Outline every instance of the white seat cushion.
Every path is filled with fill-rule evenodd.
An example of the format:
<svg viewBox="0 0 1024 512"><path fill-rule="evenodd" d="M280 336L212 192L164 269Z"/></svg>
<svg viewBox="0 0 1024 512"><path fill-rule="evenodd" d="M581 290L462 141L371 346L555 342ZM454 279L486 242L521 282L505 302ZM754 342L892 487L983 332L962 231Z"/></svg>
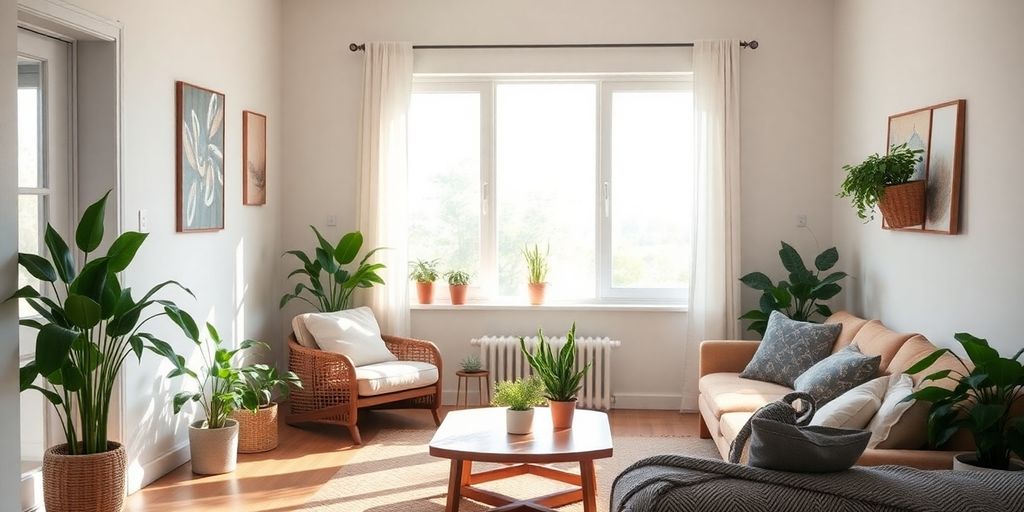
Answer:
<svg viewBox="0 0 1024 512"><path fill-rule="evenodd" d="M317 313L305 315L303 321L306 328L311 333L320 349L329 352L342 354L349 357L356 367L397 360L396 356L389 351L381 336L381 332L370 308L361 307L330 313Z"/></svg>
<svg viewBox="0 0 1024 512"><path fill-rule="evenodd" d="M437 367L429 363L416 361L391 361L357 367L356 374L359 396L374 396L427 386L438 382L439 375Z"/></svg>

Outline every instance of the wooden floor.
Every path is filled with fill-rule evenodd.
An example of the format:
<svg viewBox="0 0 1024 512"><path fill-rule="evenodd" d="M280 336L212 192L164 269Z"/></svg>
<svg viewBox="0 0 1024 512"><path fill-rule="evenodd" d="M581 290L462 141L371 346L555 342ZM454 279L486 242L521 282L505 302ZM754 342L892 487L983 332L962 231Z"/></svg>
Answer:
<svg viewBox="0 0 1024 512"><path fill-rule="evenodd" d="M347 431L342 427L320 426L313 425L300 429L282 423L280 427L280 444L277 449L261 454L240 454L236 471L225 475L209 476L193 475L187 463L128 498L126 511L243 511L284 512L298 509L356 453ZM609 415L613 434L623 436L696 436L698 432L697 414L682 414L672 411L630 410L613 410ZM372 443L382 428L434 429L429 411L381 411L360 413L360 428L365 445Z"/></svg>

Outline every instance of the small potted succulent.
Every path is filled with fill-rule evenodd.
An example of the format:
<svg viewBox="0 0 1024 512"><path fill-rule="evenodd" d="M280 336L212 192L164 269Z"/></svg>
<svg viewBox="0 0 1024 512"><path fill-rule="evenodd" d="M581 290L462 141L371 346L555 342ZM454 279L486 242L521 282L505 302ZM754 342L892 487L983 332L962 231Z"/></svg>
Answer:
<svg viewBox="0 0 1024 512"><path fill-rule="evenodd" d="M470 373L478 373L483 371L482 363L479 357L475 355L469 355L461 361L461 368L463 372Z"/></svg>
<svg viewBox="0 0 1024 512"><path fill-rule="evenodd" d="M286 399L289 395L292 386L302 389L302 382L296 374L290 371L280 374L275 367L264 364L255 364L244 370L242 376L245 387L242 393L242 409L235 411L232 416L239 424L238 453L257 453L272 450L278 446L278 403L273 400L274 391L280 392L280 399Z"/></svg>
<svg viewBox="0 0 1024 512"><path fill-rule="evenodd" d="M444 274L444 278L448 280L451 302L454 305L461 305L465 304L467 291L471 276L468 272L461 270L450 270Z"/></svg>
<svg viewBox="0 0 1024 512"><path fill-rule="evenodd" d="M534 414L534 407L544 405L544 385L537 377L531 377L524 379L518 379L514 381L507 380L496 383L494 396L492 400L492 405L507 408L506 417L507 433L520 435L531 433Z"/></svg>
<svg viewBox="0 0 1024 512"><path fill-rule="evenodd" d="M955 385L948 387L932 386L922 387L903 400L921 400L932 403L928 421L929 445L939 447L948 442L960 428L968 429L973 435L977 451L957 455L954 460L954 469L988 471L1024 471L1024 467L1019 460L1012 460L1011 455L1024 458L1024 416L1014 415L1013 404L1024 397L1024 368L1019 361L1024 349L1019 350L1012 358L1004 358L984 340L967 333L956 333L955 338L964 348L974 366L970 368L958 355L947 348L936 350L908 369L906 373L913 375L924 371L946 353L956 357L964 368L963 372L945 369L927 375L922 382L949 380Z"/></svg>
<svg viewBox="0 0 1024 512"><path fill-rule="evenodd" d="M525 339L520 336L520 347L529 364L544 384L545 394L551 409L552 422L554 429L559 430L571 428L577 401L577 394L581 388L581 380L591 366L589 362L579 371L574 371L575 359L575 322L567 334L567 340L556 355L545 339L542 330L538 330L538 342L535 353L527 348Z"/></svg>
<svg viewBox="0 0 1024 512"><path fill-rule="evenodd" d="M526 261L528 273L528 282L530 305L540 305L544 303L545 292L549 267L548 258L550 251L550 246L543 254L539 249L539 245L535 244L532 249L528 246L523 248L522 253Z"/></svg>
<svg viewBox="0 0 1024 512"><path fill-rule="evenodd" d="M410 279L416 282L418 299L420 304L432 304L433 300L433 283L439 278L438 265L439 260L425 260L419 259L410 263Z"/></svg>
<svg viewBox="0 0 1024 512"><path fill-rule="evenodd" d="M911 180L915 172L915 167L921 160L922 149L910 149L906 143L892 146L886 156L872 155L860 164L842 166L848 173L843 182L838 197L850 197L860 219L867 221L874 220L873 209L877 204L888 226L894 228L901 228L923 224L926 187L925 180Z"/></svg>

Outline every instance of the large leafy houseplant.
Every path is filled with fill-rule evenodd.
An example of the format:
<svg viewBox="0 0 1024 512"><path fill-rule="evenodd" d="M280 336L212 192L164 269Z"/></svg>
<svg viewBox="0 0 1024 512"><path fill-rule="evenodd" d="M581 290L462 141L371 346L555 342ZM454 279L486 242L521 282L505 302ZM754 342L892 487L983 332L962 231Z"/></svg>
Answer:
<svg viewBox="0 0 1024 512"><path fill-rule="evenodd" d="M885 195L887 187L907 183L914 174L915 166L920 160L921 149L911 149L905 143L892 146L888 154L881 156L877 153L870 156L858 165L844 165L843 169L847 174L840 188L839 197L850 198L859 218L866 222L874 219L874 208Z"/></svg>
<svg viewBox="0 0 1024 512"><path fill-rule="evenodd" d="M838 250L833 247L822 252L814 259L814 270L808 269L799 253L789 244L782 242L779 256L785 270L789 272L788 280L781 280L776 284L766 274L759 272L752 272L740 278L741 282L756 290L762 291L758 308L745 313L738 319L751 321L747 328L763 336L766 328L768 319L772 311L780 311L792 320L814 322L817 316L824 318L831 315L832 311L827 305L819 302L829 300L840 292L842 288L838 283L848 275L843 272L832 272L827 275L822 275L833 268L839 259Z"/></svg>
<svg viewBox="0 0 1024 512"><path fill-rule="evenodd" d="M976 447L977 464L983 467L1004 470L1009 469L1011 453L1024 459L1024 416L1012 416L1013 405L1024 396L1024 369L1019 361L1024 349L1019 350L1012 358L1004 358L984 340L967 333L956 333L955 338L963 347L975 367L970 368L956 353L947 348L937 350L909 368L906 373L914 375L924 371L946 353L954 355L963 368L963 372L955 369L945 369L926 375L923 382L949 380L956 384L950 389L934 385L921 388L904 399L931 402L928 424L928 438L931 446L940 447L948 442L959 429L967 429L972 433Z"/></svg>
<svg viewBox="0 0 1024 512"><path fill-rule="evenodd" d="M126 360L133 355L140 360L145 348L175 360L179 359L169 344L142 330L148 322L165 315L178 323L183 312L171 301L155 298L160 290L168 286L175 286L192 295L190 291L174 281L166 281L153 287L136 300L131 288L122 288L117 273L127 270L148 234L129 231L118 236L102 257L94 254L103 241L105 206L109 192L88 207L79 222L75 234L75 245L82 254L82 267L78 267L75 256L63 238L48 224L43 238L50 258L19 252L18 263L45 287L39 290L32 286L24 286L7 300L24 299L42 319L21 319L21 325L38 330L34 359L20 369L20 389L40 391L54 407L67 443L67 452L72 455L97 454L108 450L107 430L111 397L116 380ZM40 376L46 384L35 384Z"/></svg>
<svg viewBox="0 0 1024 512"><path fill-rule="evenodd" d="M303 265L289 273L288 278L298 275L305 278L307 282L297 282L292 292L284 294L279 302L281 308L291 301L297 299L308 303L321 312L331 312L349 309L353 294L359 288L369 288L385 282L376 272L386 267L381 263L369 263L370 258L382 248L375 248L367 252L353 270L344 267L354 262L363 244L363 235L358 231L345 234L336 244L329 243L315 227L310 226L317 238L318 244L311 255L299 250L290 250L285 253L295 256Z"/></svg>

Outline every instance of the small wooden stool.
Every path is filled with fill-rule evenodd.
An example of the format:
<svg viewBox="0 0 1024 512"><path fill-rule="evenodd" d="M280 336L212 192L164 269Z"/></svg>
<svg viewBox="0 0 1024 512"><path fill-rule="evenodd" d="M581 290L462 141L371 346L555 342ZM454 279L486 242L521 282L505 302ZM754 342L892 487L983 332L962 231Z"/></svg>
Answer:
<svg viewBox="0 0 1024 512"><path fill-rule="evenodd" d="M489 406L491 399L490 388L488 384L489 371L485 370L470 372L460 370L456 372L458 379L458 384L456 402L456 409L460 408L460 397L463 404L461 408L468 408L468 392L469 380L473 378L477 379L478 387L478 406ZM487 399L485 403L483 400L485 387ZM463 398L463 382L465 382L465 395Z"/></svg>

